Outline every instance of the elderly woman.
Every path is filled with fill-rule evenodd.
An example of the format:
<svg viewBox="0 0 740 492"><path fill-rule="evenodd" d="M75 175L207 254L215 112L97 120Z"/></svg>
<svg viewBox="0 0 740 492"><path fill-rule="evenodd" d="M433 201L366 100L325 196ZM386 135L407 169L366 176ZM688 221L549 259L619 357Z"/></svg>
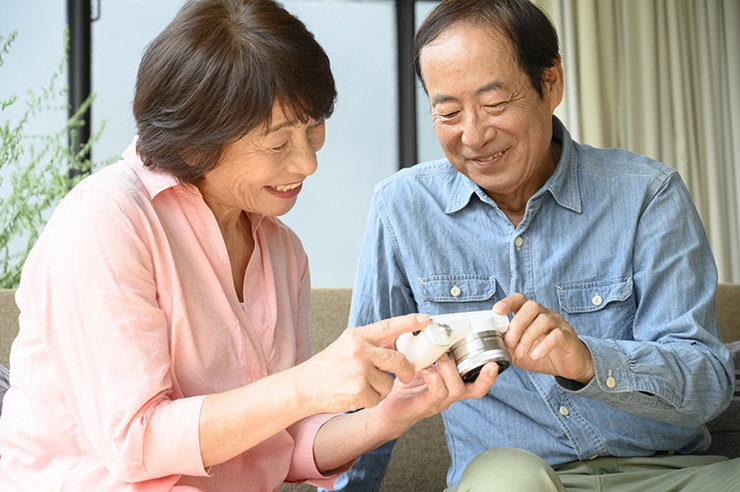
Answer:
<svg viewBox="0 0 740 492"><path fill-rule="evenodd" d="M427 315L413 315L347 331L326 350L311 358L308 333L309 275L307 258L297 236L276 218L292 209L305 178L317 169L316 153L324 143L324 121L332 112L336 92L327 57L304 25L271 0L203 0L188 2L146 51L138 75L133 108L139 134L119 162L78 184L59 207L27 260L17 298L21 329L11 353L11 384L0 421L0 480L3 492L52 490L97 491L275 491L283 481L332 485L334 477L350 467L355 457L403 433L411 424L446 408L456 400L484 395L495 379L495 363L473 384L463 384L449 358L417 374L393 346L400 333L422 329L429 322Z"/></svg>

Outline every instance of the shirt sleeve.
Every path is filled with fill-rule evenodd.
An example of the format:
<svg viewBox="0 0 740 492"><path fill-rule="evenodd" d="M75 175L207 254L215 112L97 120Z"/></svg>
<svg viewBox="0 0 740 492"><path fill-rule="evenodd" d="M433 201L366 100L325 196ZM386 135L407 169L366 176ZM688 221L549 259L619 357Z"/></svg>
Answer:
<svg viewBox="0 0 740 492"><path fill-rule="evenodd" d="M156 280L158 272L151 259L153 250L164 246L153 241L146 228L156 226L156 221L146 220L144 211L113 191L91 190L78 187L61 204L28 260L19 292L19 303L26 321L37 330L75 421L106 468L120 481L134 482L178 474L207 476L201 460L198 438L198 427L202 397L173 400L172 363L169 354L168 323L158 304Z"/></svg>
<svg viewBox="0 0 740 492"><path fill-rule="evenodd" d="M633 327L633 340L616 340L582 337L593 358L596 376L585 386L558 378L560 385L579 395L605 402L623 411L680 426L699 426L719 414L730 403L734 382L734 373L729 354L719 338L714 301L717 279L716 269L703 227L686 188L677 173L672 173L662 182L658 183L639 220L637 237L634 247L634 295L637 299Z"/></svg>
<svg viewBox="0 0 740 492"><path fill-rule="evenodd" d="M293 437L295 444L293 456L288 474L285 481L289 483L300 483L305 482L318 487L331 489L337 477L352 467L354 459L340 468L327 475L322 474L316 467L313 450L315 438L320 428L329 420L335 416L334 414L320 414L303 419L288 427L287 431Z"/></svg>
<svg viewBox="0 0 740 492"><path fill-rule="evenodd" d="M416 312L417 308L400 256L399 246L395 239L395 235L384 208L382 197L376 192L372 200L358 262L348 323L350 327L363 326L385 319Z"/></svg>

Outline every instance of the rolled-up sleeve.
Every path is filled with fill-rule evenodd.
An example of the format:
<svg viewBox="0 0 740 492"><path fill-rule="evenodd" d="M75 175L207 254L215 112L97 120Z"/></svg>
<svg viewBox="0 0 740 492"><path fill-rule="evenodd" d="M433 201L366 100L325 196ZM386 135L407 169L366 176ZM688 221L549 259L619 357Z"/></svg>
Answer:
<svg viewBox="0 0 740 492"><path fill-rule="evenodd" d="M303 419L286 429L295 441L295 448L286 482L293 483L306 482L319 487L331 489L336 478L350 468L355 461L350 462L340 469L332 471L331 475L323 475L316 467L313 450L315 438L320 428L329 420L336 416L333 414L320 414Z"/></svg>

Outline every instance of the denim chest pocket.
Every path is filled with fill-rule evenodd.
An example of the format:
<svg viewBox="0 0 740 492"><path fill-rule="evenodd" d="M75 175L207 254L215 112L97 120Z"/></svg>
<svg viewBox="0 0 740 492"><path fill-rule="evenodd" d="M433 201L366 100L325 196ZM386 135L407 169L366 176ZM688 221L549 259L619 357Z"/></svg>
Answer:
<svg viewBox="0 0 740 492"><path fill-rule="evenodd" d="M462 275L435 275L418 279L418 286L424 308L424 312L432 315L436 314L462 312L490 309L496 301L496 279L492 276Z"/></svg>
<svg viewBox="0 0 740 492"><path fill-rule="evenodd" d="M556 286L557 295L561 314L580 334L598 335L609 334L611 338L631 338L632 324L634 320L635 306L633 295L633 282L631 276L598 281L575 283Z"/></svg>

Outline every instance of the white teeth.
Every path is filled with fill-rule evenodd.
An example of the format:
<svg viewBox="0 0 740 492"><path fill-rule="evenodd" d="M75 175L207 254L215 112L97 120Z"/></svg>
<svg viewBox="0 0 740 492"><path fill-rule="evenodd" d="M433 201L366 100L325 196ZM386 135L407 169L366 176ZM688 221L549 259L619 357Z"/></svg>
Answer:
<svg viewBox="0 0 740 492"><path fill-rule="evenodd" d="M280 185L274 187L278 191L287 191L292 190L298 187L301 183L296 183L292 184L286 185Z"/></svg>

